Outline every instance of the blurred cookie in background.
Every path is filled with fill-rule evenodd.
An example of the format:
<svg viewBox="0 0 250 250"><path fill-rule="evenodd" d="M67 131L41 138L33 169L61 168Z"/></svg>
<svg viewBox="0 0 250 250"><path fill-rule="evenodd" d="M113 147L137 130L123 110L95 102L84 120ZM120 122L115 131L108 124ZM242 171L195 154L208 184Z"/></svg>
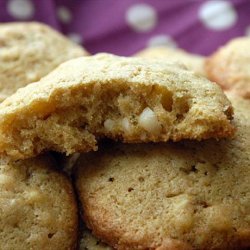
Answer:
<svg viewBox="0 0 250 250"><path fill-rule="evenodd" d="M183 64L189 69L203 76L207 76L204 69L204 65L205 57L198 55L189 53L184 50L165 47L164 46L160 46L158 47L150 47L143 50L135 54L134 56L148 58L153 58L166 59L167 62L178 62Z"/></svg>
<svg viewBox="0 0 250 250"><path fill-rule="evenodd" d="M229 91L245 98L250 99L250 48L250 37L241 37L233 39L226 44L209 57L207 59L205 65L206 72L209 79L218 83L224 90Z"/></svg>
<svg viewBox="0 0 250 250"><path fill-rule="evenodd" d="M60 64L63 62L73 58L88 55L88 53L80 46L72 42L61 34L44 24L34 22L18 23L19 22L0 24L0 101L3 101L7 97L15 92L19 88L23 87L29 83L37 81L41 78L46 75Z"/></svg>
<svg viewBox="0 0 250 250"><path fill-rule="evenodd" d="M234 98L232 102L235 109L235 123L238 129L235 139L213 140L198 142L169 143L161 144L139 144L135 145L115 144L105 147L94 153L82 154L77 163L76 184L83 210L82 215L86 223L100 239L117 249L195 249L248 249L250 245L250 140L250 124L249 101L239 98Z"/></svg>
<svg viewBox="0 0 250 250"><path fill-rule="evenodd" d="M68 249L75 249L77 241L78 227L78 211L73 188L68 178L56 170L57 164L51 156L45 155L24 161L18 161L14 163L0 165L0 223L0 249Z"/></svg>

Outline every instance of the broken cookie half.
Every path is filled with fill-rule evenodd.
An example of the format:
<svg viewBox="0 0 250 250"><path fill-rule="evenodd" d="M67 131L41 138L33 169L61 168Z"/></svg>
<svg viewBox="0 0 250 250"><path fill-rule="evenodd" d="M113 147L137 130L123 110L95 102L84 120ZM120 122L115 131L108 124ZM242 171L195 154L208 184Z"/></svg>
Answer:
<svg viewBox="0 0 250 250"><path fill-rule="evenodd" d="M231 104L219 86L202 77L195 74L176 64L171 64L158 60L120 57L107 54L100 54L90 57L73 59L63 64L37 83L33 83L20 90L0 104L0 154L15 159L27 158L38 154L43 151L52 150L71 154L75 152L85 152L97 149L97 143L98 139L105 137L126 142L154 142L171 140L176 141L183 139L194 139L199 140L212 137L217 138L232 136L234 132L234 128L231 122L233 112Z"/></svg>

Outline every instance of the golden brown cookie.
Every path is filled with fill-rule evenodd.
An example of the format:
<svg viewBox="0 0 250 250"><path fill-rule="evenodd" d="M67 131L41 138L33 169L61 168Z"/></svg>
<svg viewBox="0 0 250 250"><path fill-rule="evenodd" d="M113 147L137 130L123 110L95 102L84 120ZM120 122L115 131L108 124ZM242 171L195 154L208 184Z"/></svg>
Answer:
<svg viewBox="0 0 250 250"><path fill-rule="evenodd" d="M61 63L76 57L87 55L86 51L46 25L34 22L28 22L24 23L10 23L0 24L0 101L3 101L7 97L15 92L18 88L23 87L32 82L38 81L39 79L47 74L55 68Z"/></svg>
<svg viewBox="0 0 250 250"><path fill-rule="evenodd" d="M202 56L194 54L191 54L181 49L175 49L161 46L159 47L153 47L147 48L135 54L134 56L146 58L150 58L163 59L167 60L169 62L178 62L182 63L189 69L203 76L206 76L204 68L204 64L205 58Z"/></svg>
<svg viewBox="0 0 250 250"><path fill-rule="evenodd" d="M83 210L83 218L94 234L107 243L117 249L155 249L159 250L174 249L178 250L189 249L200 249L204 250L217 249L248 249L250 244L250 124L249 101L239 100L234 100L236 120L238 130L235 139L225 139L220 141L210 140L199 142L190 142L159 144L139 144L131 145L119 144L107 146L98 151L82 155L77 164L77 187Z"/></svg>
<svg viewBox="0 0 250 250"><path fill-rule="evenodd" d="M169 140L178 141L182 139L195 139L199 140L212 137L219 138L231 136L234 132L234 128L231 123L232 115L232 109L231 104L222 91L220 87L204 78L196 75L192 72L182 68L178 65L139 58L128 58L115 56L107 54L100 54L95 56L77 58L64 63L37 83L30 84L5 100L0 106L0 154L9 156L15 159L26 158L40 153L45 150L52 150L71 154L77 152L84 152L97 149L97 140L105 136L116 140L120 139L126 142L168 141Z"/></svg>
<svg viewBox="0 0 250 250"><path fill-rule="evenodd" d="M240 37L242 38L237 38L230 41L225 45L219 49L206 60L205 67L208 78L222 86L223 89L234 93L245 98L250 99L250 73L249 69L250 65L250 53L249 49L250 45L250 37Z"/></svg>
<svg viewBox="0 0 250 250"><path fill-rule="evenodd" d="M54 170L55 162L49 156L41 156L39 157L6 165L0 164L0 223L0 249L10 250L15 249L21 250L32 249L42 250L45 249L63 249L67 250L71 249L75 249L77 240L77 234L78 220L76 203L72 186L69 180L60 173Z"/></svg>

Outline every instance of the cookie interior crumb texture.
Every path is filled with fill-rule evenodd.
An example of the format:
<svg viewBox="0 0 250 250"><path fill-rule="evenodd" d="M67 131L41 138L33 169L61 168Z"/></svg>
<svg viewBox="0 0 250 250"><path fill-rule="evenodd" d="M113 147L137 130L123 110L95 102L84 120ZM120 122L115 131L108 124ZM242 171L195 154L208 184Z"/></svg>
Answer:
<svg viewBox="0 0 250 250"><path fill-rule="evenodd" d="M34 22L27 22L25 23L10 23L0 24L0 101L3 101L7 97L15 92L18 88L23 87L32 82L38 81L39 79L47 74L54 69L61 63L73 58L87 55L87 52L82 48L46 25Z"/></svg>
<svg viewBox="0 0 250 250"><path fill-rule="evenodd" d="M243 98L250 99L250 73L249 69L250 63L250 53L249 49L250 45L250 37L241 37L230 40L227 44L220 48L206 60L205 67L207 74L208 78L222 86L223 89L231 92L243 97Z"/></svg>
<svg viewBox="0 0 250 250"><path fill-rule="evenodd" d="M139 58L127 58L104 54L94 56L77 58L64 63L39 82L28 85L4 101L0 106L0 154L9 156L15 159L26 158L37 154L45 150L52 150L71 154L75 152L85 152L97 149L97 140L103 137L130 142L166 141L170 140L177 141L184 139L195 139L199 140L212 137L219 138L233 136L234 128L231 122L233 112L231 104L220 88L220 87L204 78L184 69L178 65Z"/></svg>
<svg viewBox="0 0 250 250"><path fill-rule="evenodd" d="M5 250L18 249L22 250L31 249L68 249L75 249L77 240L77 227L78 223L77 210L73 189L70 182L66 177L52 169L56 163L48 156L39 156L41 157L18 162L7 165L0 165L0 238L0 249L7 249Z"/></svg>
<svg viewBox="0 0 250 250"><path fill-rule="evenodd" d="M205 58L202 56L194 54L189 53L181 49L176 49L160 46L158 47L153 47L147 48L141 51L134 55L134 56L146 58L152 58L165 60L169 62L178 62L183 64L189 69L194 71L194 72L203 76L207 76L206 75L204 67Z"/></svg>
<svg viewBox="0 0 250 250"><path fill-rule="evenodd" d="M211 140L200 142L181 142L177 143L133 145L115 144L81 156L77 164L77 187L83 209L83 218L95 235L117 249L174 249L178 250L189 249L249 249L250 244L250 123L249 102L242 100L234 100L237 131L235 139Z"/></svg>

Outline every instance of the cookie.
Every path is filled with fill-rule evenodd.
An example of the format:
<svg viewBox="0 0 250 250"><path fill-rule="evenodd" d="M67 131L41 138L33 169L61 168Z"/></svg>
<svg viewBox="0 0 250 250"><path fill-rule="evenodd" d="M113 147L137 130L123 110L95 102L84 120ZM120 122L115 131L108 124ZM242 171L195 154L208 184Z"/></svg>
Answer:
<svg viewBox="0 0 250 250"><path fill-rule="evenodd" d="M116 249L155 249L159 250L166 249L200 249L204 250L213 249L249 249L250 243L250 124L249 101L239 100L234 100L237 129L236 138L217 141L212 139L201 142L186 142L158 144L138 144L132 145L118 144L107 146L99 151L82 155L78 161L76 175L76 184L83 210L83 218L94 234L108 244Z"/></svg>
<svg viewBox="0 0 250 250"><path fill-rule="evenodd" d="M104 137L127 142L169 141L168 140L178 141L182 139L195 139L199 140L214 137L218 138L231 136L234 132L234 128L231 123L232 115L232 109L231 104L222 91L220 87L204 78L196 75L192 72L182 68L178 65L139 58L128 58L115 56L107 54L100 54L95 56L77 58L64 63L37 83L30 84L5 100L0 106L0 155L18 159L26 158L47 150L52 150L69 154L77 152L85 152L97 149L97 140Z"/></svg>
<svg viewBox="0 0 250 250"><path fill-rule="evenodd" d="M225 45L219 49L206 60L205 67L207 74L208 78L218 83L225 90L230 91L236 94L245 98L250 99L250 73L249 69L250 63L250 54L249 50L250 42L250 37L240 37L242 38L237 38L230 41Z"/></svg>
<svg viewBox="0 0 250 250"><path fill-rule="evenodd" d="M169 62L173 61L174 62L178 62L182 63L189 69L195 72L200 75L205 76L206 76L204 68L204 64L205 58L202 56L194 54L191 54L181 49L174 49L165 47L161 46L163 47L153 47L147 48L141 51L134 55L134 56L146 58L151 58L164 59L168 61Z"/></svg>
<svg viewBox="0 0 250 250"><path fill-rule="evenodd" d="M23 161L18 161L14 163L6 165L0 165L0 238L0 249L65 249L75 249L77 240L77 230L78 220L76 203L72 186L69 180L60 173L53 170L55 163L49 156L40 156L40 157Z"/></svg>
<svg viewBox="0 0 250 250"><path fill-rule="evenodd" d="M18 88L23 87L32 82L38 81L42 77L46 75L61 63L76 57L87 55L86 51L46 25L34 22L27 22L25 23L12 23L0 24L0 101L3 101L7 97L15 92Z"/></svg>
<svg viewBox="0 0 250 250"><path fill-rule="evenodd" d="M111 248L105 244L101 242L101 241L91 234L91 232L85 227L82 229L81 236L79 250L112 250L112 248Z"/></svg>

